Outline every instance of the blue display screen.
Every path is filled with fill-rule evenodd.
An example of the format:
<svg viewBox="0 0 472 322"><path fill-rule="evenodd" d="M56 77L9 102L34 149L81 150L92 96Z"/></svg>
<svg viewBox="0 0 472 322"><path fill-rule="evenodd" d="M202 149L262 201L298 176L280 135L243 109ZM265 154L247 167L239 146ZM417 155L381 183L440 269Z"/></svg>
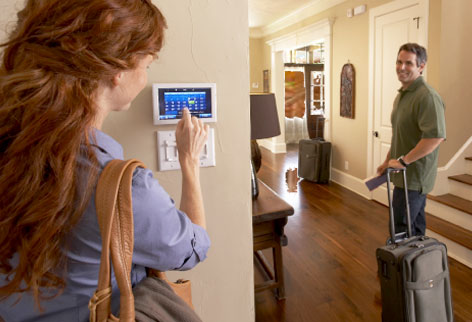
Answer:
<svg viewBox="0 0 472 322"><path fill-rule="evenodd" d="M188 108L192 116L195 116L199 118L212 118L211 99L211 88L160 88L158 92L159 106L159 120L167 120L180 119L182 116L182 111L184 108Z"/></svg>

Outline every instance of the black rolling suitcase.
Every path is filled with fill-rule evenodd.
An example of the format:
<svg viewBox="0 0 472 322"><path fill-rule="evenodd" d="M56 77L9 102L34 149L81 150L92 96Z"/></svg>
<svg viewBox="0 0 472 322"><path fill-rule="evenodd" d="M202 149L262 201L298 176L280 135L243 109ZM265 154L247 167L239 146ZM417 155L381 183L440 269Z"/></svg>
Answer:
<svg viewBox="0 0 472 322"><path fill-rule="evenodd" d="M304 139L299 141L298 175L302 178L318 183L328 183L330 176L330 165L331 143L323 140L324 139Z"/></svg>
<svg viewBox="0 0 472 322"><path fill-rule="evenodd" d="M382 309L382 322L448 322L453 321L453 315L446 245L433 238L422 236L412 236L405 169L401 169L404 181L407 212L407 232L395 234L394 219L390 189L390 173L399 169L387 169L387 186L390 216L390 236L386 246L377 249L376 253L378 265L378 272L381 285Z"/></svg>

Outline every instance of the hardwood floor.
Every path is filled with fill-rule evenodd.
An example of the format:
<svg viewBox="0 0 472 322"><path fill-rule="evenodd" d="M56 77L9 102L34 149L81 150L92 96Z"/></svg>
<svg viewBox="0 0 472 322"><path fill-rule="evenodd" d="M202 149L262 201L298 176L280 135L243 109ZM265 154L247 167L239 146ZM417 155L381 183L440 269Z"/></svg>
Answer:
<svg viewBox="0 0 472 322"><path fill-rule="evenodd" d="M288 246L283 248L286 296L285 300L277 301L271 291L262 292L255 295L257 322L330 322L381 321L381 306L375 295L381 291L376 275L377 267L375 256L375 249L385 243L388 230L387 207L368 200L334 183L323 185L301 180L298 184L298 192L289 192L285 176L286 171L298 167L298 145L289 145L287 154L273 154L262 147L262 166L257 176L279 194L295 208L295 214L289 218L285 231L288 238ZM450 258L450 269L455 319L456 322L472 321L472 270ZM262 277L259 269L255 265L255 279L259 281ZM265 252L266 257L270 259L270 252Z"/></svg>

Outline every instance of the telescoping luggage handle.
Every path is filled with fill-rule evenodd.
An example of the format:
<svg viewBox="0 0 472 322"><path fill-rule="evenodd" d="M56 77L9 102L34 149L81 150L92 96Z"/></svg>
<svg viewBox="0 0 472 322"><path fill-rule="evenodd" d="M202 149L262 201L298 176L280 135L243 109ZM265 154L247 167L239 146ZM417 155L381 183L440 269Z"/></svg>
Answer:
<svg viewBox="0 0 472 322"><path fill-rule="evenodd" d="M390 233L391 239L389 239L388 243L395 243L402 240L406 238L412 237L411 226L411 221L409 203L408 196L407 183L406 172L406 168L402 168L398 169L394 168L387 168L386 172L387 176L387 189L389 206L390 220ZM392 199L390 185L390 179L391 173L395 172L401 172L403 177L405 200L407 219L407 232L401 232L396 234L395 230L394 219L394 215L392 203Z"/></svg>

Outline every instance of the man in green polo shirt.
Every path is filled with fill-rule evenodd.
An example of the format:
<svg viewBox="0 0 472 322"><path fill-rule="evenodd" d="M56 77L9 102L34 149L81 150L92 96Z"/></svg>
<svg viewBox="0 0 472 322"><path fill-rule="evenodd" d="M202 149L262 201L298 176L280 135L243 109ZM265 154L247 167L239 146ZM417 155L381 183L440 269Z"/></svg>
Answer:
<svg viewBox="0 0 472 322"><path fill-rule="evenodd" d="M378 167L377 173L382 174L387 167L396 168L407 168L408 199L409 199L412 228L413 235L424 235L426 227L424 207L425 209L426 196L433 188L436 176L439 145L446 137L444 110L444 105L438 93L426 83L421 75L426 65L427 57L425 48L415 43L408 43L400 47L397 57L396 70L398 78L402 85L395 100L391 116L392 130L393 128L391 147L383 164ZM394 211L396 233L407 230L403 180L399 173L393 175L392 179L394 186L393 199L392 203Z"/></svg>

